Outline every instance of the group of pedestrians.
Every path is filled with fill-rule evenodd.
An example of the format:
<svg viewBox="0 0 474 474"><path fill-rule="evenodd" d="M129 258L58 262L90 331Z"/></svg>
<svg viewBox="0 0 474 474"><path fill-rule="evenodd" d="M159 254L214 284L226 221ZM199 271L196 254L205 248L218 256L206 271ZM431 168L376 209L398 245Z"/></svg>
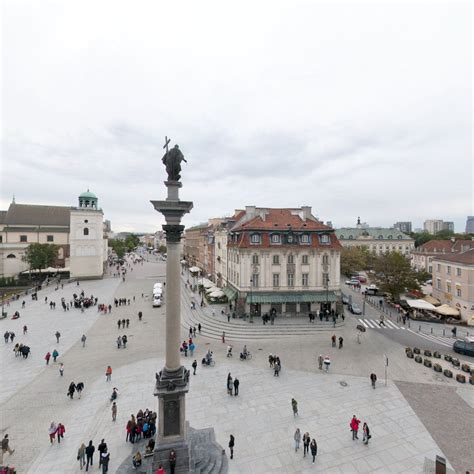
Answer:
<svg viewBox="0 0 474 474"><path fill-rule="evenodd" d="M193 357L196 346L192 338L191 336L188 340L189 341L184 340L180 347L180 351L186 358L188 355L188 351L190 352L190 356Z"/></svg>
<svg viewBox="0 0 474 474"><path fill-rule="evenodd" d="M4 339L6 344L10 341L12 344L16 336L14 332L12 331L6 331L4 334Z"/></svg>
<svg viewBox="0 0 474 474"><path fill-rule="evenodd" d="M301 440L303 444L303 457L304 457L311 452L312 459L312 463L315 464L315 459L317 455L318 450L318 446L315 438L311 438L310 433L306 432L302 435L300 430L301 429L297 428L294 434L294 438L295 452L297 452L300 447Z"/></svg>
<svg viewBox="0 0 474 474"><path fill-rule="evenodd" d="M119 330L120 330L122 326L122 328L129 328L130 320L130 319L126 318L128 319L123 318L123 319L117 321L117 325Z"/></svg>
<svg viewBox="0 0 474 474"><path fill-rule="evenodd" d="M272 368L274 372L274 376L279 376L279 374L281 370L281 361L278 355L269 354L269 364L270 368Z"/></svg>
<svg viewBox="0 0 474 474"><path fill-rule="evenodd" d="M326 372L329 372L329 370L331 362L330 357L327 355L323 357L321 354L318 357L318 364L319 370L323 370L323 365Z"/></svg>
<svg viewBox="0 0 474 474"><path fill-rule="evenodd" d="M352 419L350 421L350 427L352 434L352 440L360 439L358 437L358 435L359 428L361 421L355 416L357 415L353 415ZM370 430L367 423L365 422L364 421L362 431L363 429L363 443L367 445L370 439L371 439Z"/></svg>
<svg viewBox="0 0 474 474"><path fill-rule="evenodd" d="M118 350L119 349L123 346L123 347L125 350L128 340L127 334L122 336L118 336L116 342Z"/></svg>
<svg viewBox="0 0 474 474"><path fill-rule="evenodd" d="M64 438L64 434L66 430L63 424L61 423L56 424L53 420L50 425L48 432L51 445L54 444L57 435L58 444L60 444L62 438L63 439Z"/></svg>
<svg viewBox="0 0 474 474"><path fill-rule="evenodd" d="M132 444L139 441L143 436L143 439L151 438L155 435L157 427L157 413L146 408L145 411L139 410L136 416L132 414L126 425L126 442L130 441Z"/></svg>
<svg viewBox="0 0 474 474"><path fill-rule="evenodd" d="M81 445L78 450L77 456L77 460L79 461L81 471L85 467L86 473L89 469L89 466L93 467L94 455L96 449L94 445L92 440L90 440L87 446L83 443ZM108 450L107 444L103 438L100 444L96 447L99 455L99 469L102 468L102 473L107 473L110 460L110 454Z"/></svg>
<svg viewBox="0 0 474 474"><path fill-rule="evenodd" d="M227 392L230 396L235 395L233 396L238 396L239 394L239 388L240 382L238 378L236 377L233 379L230 372L229 371L227 378L227 382L226 386L227 388Z"/></svg>

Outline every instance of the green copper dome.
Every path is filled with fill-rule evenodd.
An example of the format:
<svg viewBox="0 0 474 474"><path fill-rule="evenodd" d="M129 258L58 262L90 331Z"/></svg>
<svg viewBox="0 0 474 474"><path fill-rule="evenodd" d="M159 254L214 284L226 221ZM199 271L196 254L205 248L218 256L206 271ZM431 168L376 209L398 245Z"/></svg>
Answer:
<svg viewBox="0 0 474 474"><path fill-rule="evenodd" d="M88 190L87 191L80 194L79 198L91 199L97 199L97 196L93 193Z"/></svg>

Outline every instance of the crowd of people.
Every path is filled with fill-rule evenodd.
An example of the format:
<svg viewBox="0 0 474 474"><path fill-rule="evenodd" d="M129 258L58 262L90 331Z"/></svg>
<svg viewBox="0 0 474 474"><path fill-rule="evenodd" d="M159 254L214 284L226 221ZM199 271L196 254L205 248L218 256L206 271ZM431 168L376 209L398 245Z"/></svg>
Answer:
<svg viewBox="0 0 474 474"><path fill-rule="evenodd" d="M155 435L157 427L157 413L146 408L145 411L139 410L136 416L132 414L126 425L126 442L135 443L142 439L147 439L151 438Z"/></svg>

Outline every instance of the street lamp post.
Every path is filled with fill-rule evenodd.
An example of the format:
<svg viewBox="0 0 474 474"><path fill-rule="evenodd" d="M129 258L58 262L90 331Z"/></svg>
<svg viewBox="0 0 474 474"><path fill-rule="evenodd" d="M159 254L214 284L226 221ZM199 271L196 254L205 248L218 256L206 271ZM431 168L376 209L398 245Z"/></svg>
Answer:
<svg viewBox="0 0 474 474"><path fill-rule="evenodd" d="M252 304L252 297L253 295L252 290L253 284L253 280L251 277L250 282L250 301L249 306L250 322L253 323L253 319Z"/></svg>
<svg viewBox="0 0 474 474"><path fill-rule="evenodd" d="M327 315L329 312L329 308L328 310L329 304L328 298L329 286L329 282L330 282L329 278L327 278L326 283L326 307Z"/></svg>

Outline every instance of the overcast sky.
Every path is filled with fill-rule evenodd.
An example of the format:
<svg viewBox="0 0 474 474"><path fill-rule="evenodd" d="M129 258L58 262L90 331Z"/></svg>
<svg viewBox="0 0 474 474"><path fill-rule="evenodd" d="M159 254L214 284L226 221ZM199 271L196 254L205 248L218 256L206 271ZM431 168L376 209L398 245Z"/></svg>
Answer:
<svg viewBox="0 0 474 474"><path fill-rule="evenodd" d="M2 4L2 172L0 208L6 210L14 193L17 203L75 205L79 194L88 188L99 196L99 203L115 231L156 231L164 221L148 201L165 198L165 169L161 162L165 134L179 145L189 164L183 163L181 198L194 201L194 208L184 221L187 226L228 214L247 205L278 207L312 206L314 215L337 226L354 226L358 215L372 226L389 226L399 220L411 220L417 228L429 217L455 221L456 230L464 230L466 215L474 215L472 160L472 51L471 40L472 16L470 4L344 4L297 1L214 2L45 0L38 1L6 0Z"/></svg>

